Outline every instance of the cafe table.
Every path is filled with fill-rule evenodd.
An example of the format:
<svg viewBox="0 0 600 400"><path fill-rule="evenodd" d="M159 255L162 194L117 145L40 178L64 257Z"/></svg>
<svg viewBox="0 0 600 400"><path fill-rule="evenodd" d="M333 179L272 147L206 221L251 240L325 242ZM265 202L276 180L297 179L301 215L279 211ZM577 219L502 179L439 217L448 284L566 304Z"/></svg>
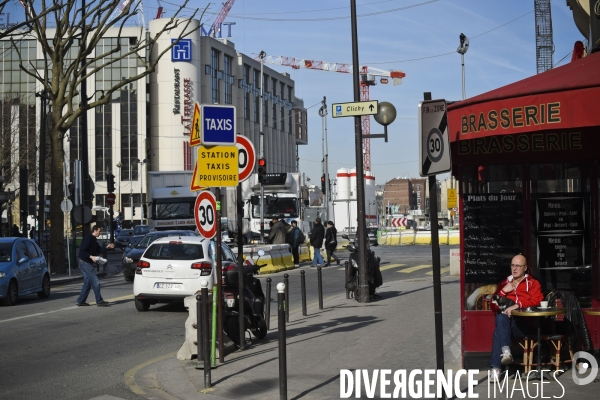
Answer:
<svg viewBox="0 0 600 400"><path fill-rule="evenodd" d="M596 308L594 309L584 309L583 312L588 315L596 316L600 316L600 308Z"/></svg>
<svg viewBox="0 0 600 400"><path fill-rule="evenodd" d="M526 309L516 309L511 312L512 316L518 317L535 318L537 319L545 317L549 317L566 314L566 309L562 308L551 308L553 307L545 308L535 307L531 307ZM541 324L539 320L535 322L537 322L537 345L538 349L537 360L537 364L539 372L537 378L537 379L541 379L542 372L541 353ZM533 376L529 379L534 379L537 377Z"/></svg>

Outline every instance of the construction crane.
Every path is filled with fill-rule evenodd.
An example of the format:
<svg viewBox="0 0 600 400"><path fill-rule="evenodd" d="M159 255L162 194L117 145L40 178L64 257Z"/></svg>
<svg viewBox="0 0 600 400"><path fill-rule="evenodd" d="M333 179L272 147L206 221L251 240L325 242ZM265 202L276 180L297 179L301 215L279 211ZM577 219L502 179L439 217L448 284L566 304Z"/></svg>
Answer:
<svg viewBox="0 0 600 400"><path fill-rule="evenodd" d="M163 11L163 7L160 2L161 1L157 0L158 6L157 14L156 15L155 19L160 19L162 17Z"/></svg>
<svg viewBox="0 0 600 400"><path fill-rule="evenodd" d="M309 69L352 74L353 72L353 66L349 64L333 63L321 61L302 59L292 57L276 56L267 55L262 60L265 64L288 66L294 69ZM403 72L398 70L392 71L388 71L367 66L359 66L361 79L360 86L360 101L370 101L370 86L376 85L376 77L380 77L380 83L387 84L391 77L393 85L399 85L405 76ZM365 170L371 171L370 143L370 139L363 139L363 163ZM363 135L370 135L370 116L361 116L361 126ZM261 58L258 56L254 59L261 63Z"/></svg>
<svg viewBox="0 0 600 400"><path fill-rule="evenodd" d="M216 34L221 31L221 24L223 23L232 7L235 2L235 0L227 0L223 5L223 6L219 13L215 19L212 26L213 27L212 31L214 35L215 38L221 35Z"/></svg>
<svg viewBox="0 0 600 400"><path fill-rule="evenodd" d="M541 73L553 68L553 57L554 49L551 10L551 0L534 0L536 39L536 58L537 74Z"/></svg>
<svg viewBox="0 0 600 400"><path fill-rule="evenodd" d="M110 16L107 22L109 22L120 16L123 11L129 3L137 3L132 5L130 9L130 13L137 10L138 25L145 28L145 21L142 4L142 0L123 0L119 2L116 8Z"/></svg>

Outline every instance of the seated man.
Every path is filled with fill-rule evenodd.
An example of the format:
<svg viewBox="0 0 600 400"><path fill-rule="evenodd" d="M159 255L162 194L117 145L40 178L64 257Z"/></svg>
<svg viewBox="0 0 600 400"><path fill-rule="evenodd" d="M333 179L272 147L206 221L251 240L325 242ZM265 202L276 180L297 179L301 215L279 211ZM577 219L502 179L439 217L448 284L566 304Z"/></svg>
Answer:
<svg viewBox="0 0 600 400"><path fill-rule="evenodd" d="M511 266L511 275L499 284L495 294L511 300L515 303L501 312L495 304L491 305L492 310L498 312L496 316L495 323L496 327L493 336L493 343L490 364L492 368L492 375L491 379L496 379L500 376L502 365L510 364L513 360L510 347L511 341L511 336L517 338L521 338L525 336L529 333L529 325L525 319L514 319L510 316L513 309L524 308L538 306L540 302L544 298L539 281L535 280L527 274L528 270L526 258L522 255L517 255L512 259Z"/></svg>

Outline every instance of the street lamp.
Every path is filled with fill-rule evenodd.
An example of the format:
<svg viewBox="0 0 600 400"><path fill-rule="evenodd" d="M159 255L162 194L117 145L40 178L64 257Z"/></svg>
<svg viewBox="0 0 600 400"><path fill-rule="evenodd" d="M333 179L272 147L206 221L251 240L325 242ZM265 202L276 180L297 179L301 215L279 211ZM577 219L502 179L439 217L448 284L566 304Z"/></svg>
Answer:
<svg viewBox="0 0 600 400"><path fill-rule="evenodd" d="M122 178L121 169L123 165L121 162L117 162L119 163L116 165L119 169L119 176L118 195L118 209L120 214L122 213L121 194L121 182Z"/></svg>
<svg viewBox="0 0 600 400"><path fill-rule="evenodd" d="M140 169L139 173L140 179L140 202L141 212L141 223L143 226L144 222L144 218L143 203L142 197L143 181L143 175L142 170L143 172L143 166L147 161L147 159L140 160L138 159L137 161L140 165Z"/></svg>
<svg viewBox="0 0 600 400"><path fill-rule="evenodd" d="M129 170L130 190L130 200L131 220L131 225L132 229L134 225L133 222L133 215L134 211L133 204L133 188L132 169L132 162L130 162L129 165Z"/></svg>

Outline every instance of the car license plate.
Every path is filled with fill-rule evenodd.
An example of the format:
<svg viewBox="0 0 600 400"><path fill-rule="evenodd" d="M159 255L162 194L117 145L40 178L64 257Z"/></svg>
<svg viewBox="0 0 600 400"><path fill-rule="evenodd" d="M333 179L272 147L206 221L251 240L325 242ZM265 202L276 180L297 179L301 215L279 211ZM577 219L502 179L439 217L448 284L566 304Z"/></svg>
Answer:
<svg viewBox="0 0 600 400"><path fill-rule="evenodd" d="M183 289L183 285L178 283L156 283L155 286L155 288L160 289L166 289L179 290Z"/></svg>
<svg viewBox="0 0 600 400"><path fill-rule="evenodd" d="M227 306L231 308L235 306L235 299L227 299Z"/></svg>

